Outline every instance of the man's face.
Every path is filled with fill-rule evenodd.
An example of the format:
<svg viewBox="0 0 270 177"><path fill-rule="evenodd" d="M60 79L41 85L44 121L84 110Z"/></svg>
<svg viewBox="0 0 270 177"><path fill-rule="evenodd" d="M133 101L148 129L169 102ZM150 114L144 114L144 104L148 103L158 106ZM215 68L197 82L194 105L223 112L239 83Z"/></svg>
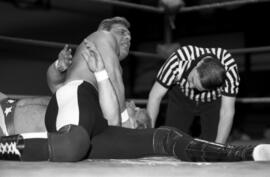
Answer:
<svg viewBox="0 0 270 177"><path fill-rule="evenodd" d="M114 24L111 29L110 32L112 32L116 38L119 45L120 53L120 57L119 55L120 61L127 57L127 56L129 52L130 46L130 42L131 38L130 31L124 25L120 24Z"/></svg>
<svg viewBox="0 0 270 177"><path fill-rule="evenodd" d="M138 129L146 128L151 128L150 119L147 113L146 109L141 108L137 107L133 101L129 101L127 102L126 103L126 108L128 112L129 117L131 118L133 123L132 128L140 128Z"/></svg>
<svg viewBox="0 0 270 177"><path fill-rule="evenodd" d="M194 67L188 76L188 81L190 88L195 89L199 90L197 91L202 91L206 90L205 87L204 89L201 83L199 74L197 70L197 67Z"/></svg>

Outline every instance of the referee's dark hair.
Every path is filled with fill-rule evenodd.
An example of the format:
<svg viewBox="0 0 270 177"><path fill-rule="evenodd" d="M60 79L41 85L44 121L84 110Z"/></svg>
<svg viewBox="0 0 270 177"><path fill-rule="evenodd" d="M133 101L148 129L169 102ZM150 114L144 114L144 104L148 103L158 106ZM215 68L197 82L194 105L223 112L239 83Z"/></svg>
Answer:
<svg viewBox="0 0 270 177"><path fill-rule="evenodd" d="M205 55L207 56L203 56L202 61L198 66L197 69L197 71L199 75L202 86L204 89L209 90L215 89L223 85L225 81L226 71L224 67L216 57L212 55Z"/></svg>

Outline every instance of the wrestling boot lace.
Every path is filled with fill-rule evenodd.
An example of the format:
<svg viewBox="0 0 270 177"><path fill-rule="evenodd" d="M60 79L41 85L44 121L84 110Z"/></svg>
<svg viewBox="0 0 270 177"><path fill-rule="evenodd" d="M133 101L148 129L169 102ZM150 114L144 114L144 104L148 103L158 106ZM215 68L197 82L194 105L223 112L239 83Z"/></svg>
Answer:
<svg viewBox="0 0 270 177"><path fill-rule="evenodd" d="M25 147L23 137L20 135L12 135L10 136L4 136L0 137L0 160L21 160L21 157L22 151L24 148Z"/></svg>
<svg viewBox="0 0 270 177"><path fill-rule="evenodd" d="M240 161L244 161L253 160L252 154L254 147L255 146L238 146L226 145L210 142L203 140L198 139L194 139L187 145L185 149L188 161L192 161L199 162L197 161L204 162L227 162Z"/></svg>
<svg viewBox="0 0 270 177"><path fill-rule="evenodd" d="M246 146L242 145L243 146L230 146L229 151L228 149L227 157L229 161L249 161L254 160L253 157L253 152L255 145L250 145Z"/></svg>

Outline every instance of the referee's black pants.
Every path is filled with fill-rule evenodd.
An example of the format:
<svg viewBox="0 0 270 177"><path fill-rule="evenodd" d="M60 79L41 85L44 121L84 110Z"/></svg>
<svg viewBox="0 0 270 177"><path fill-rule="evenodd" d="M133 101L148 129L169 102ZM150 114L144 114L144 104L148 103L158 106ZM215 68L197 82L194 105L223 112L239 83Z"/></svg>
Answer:
<svg viewBox="0 0 270 177"><path fill-rule="evenodd" d="M195 117L198 116L200 117L200 125L201 129L199 138L211 141L215 141L217 134L218 124L219 122L221 102L221 98L211 102L200 102L192 101L181 92L178 87L173 87L168 93L168 104L165 122L165 125L175 127L189 134L194 134L190 130Z"/></svg>

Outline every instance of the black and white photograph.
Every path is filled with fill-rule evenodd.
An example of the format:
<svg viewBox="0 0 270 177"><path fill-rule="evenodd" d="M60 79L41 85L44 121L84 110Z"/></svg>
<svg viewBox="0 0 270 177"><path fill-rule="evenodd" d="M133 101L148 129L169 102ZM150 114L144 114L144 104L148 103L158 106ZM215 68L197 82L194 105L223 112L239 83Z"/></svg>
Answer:
<svg viewBox="0 0 270 177"><path fill-rule="evenodd" d="M270 170L270 27L268 20L270 13L270 0L74 0L0 0L0 177L49 177L53 176L78 177L116 177L120 176L135 177L244 177L269 177Z"/></svg>

